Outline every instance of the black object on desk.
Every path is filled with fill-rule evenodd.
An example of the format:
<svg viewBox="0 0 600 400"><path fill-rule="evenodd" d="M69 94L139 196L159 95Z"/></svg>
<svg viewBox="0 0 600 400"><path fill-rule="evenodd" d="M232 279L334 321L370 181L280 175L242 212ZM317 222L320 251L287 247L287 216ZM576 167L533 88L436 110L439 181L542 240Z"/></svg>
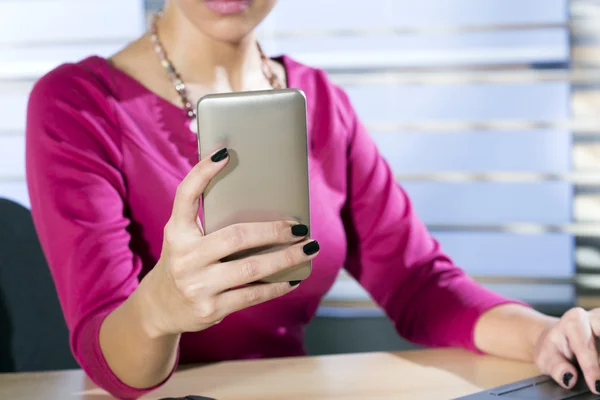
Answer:
<svg viewBox="0 0 600 400"><path fill-rule="evenodd" d="M548 376L540 376L520 381L456 399L454 400L490 400L494 399L498 400L502 399L509 400L594 400L600 399L600 396L591 393L582 375L581 374L575 387L569 390L564 389Z"/></svg>
<svg viewBox="0 0 600 400"><path fill-rule="evenodd" d="M187 395L189 396L175 398L171 397L159 399L162 400L215 400L217 399L201 396L191 395Z"/></svg>

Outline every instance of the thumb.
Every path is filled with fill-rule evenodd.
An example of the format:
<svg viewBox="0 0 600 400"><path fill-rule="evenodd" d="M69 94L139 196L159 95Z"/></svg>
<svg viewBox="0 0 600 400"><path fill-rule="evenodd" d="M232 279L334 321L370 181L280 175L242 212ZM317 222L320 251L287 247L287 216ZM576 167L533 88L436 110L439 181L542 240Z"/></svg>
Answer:
<svg viewBox="0 0 600 400"><path fill-rule="evenodd" d="M178 187L175 196L171 218L173 223L177 226L184 226L197 228L199 225L199 219L198 214L200 206L200 200L204 192L212 179L226 166L229 159L229 153L226 148L222 148L203 160L196 164L183 180Z"/></svg>

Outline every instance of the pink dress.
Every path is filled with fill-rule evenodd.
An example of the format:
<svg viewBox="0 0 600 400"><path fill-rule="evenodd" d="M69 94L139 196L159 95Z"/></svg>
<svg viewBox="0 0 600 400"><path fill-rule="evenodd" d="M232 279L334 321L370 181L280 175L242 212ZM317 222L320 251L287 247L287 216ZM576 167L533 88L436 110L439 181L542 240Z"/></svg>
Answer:
<svg viewBox="0 0 600 400"><path fill-rule="evenodd" d="M135 291L139 281L155 264L161 252L163 228L170 215L176 187L198 159L196 142L184 111L162 99L100 57L90 57L77 63L61 65L38 81L30 97L27 118L26 169L34 221L53 276L70 333L70 343L76 359L93 381L119 398L135 398L145 392L125 386L110 371L99 348L98 334L103 318ZM415 214L409 200L354 111L346 94L329 80L323 71L305 66L285 56L278 59L287 70L288 86L301 89L306 94L308 112L312 231L322 250L314 262L313 275L289 295L230 315L223 322L202 332L183 334L180 349L180 362L205 362L221 360L304 355L303 328L311 320L323 296L330 289L342 266L360 283L393 321L400 335L416 343L431 346L458 346L476 351L473 340L474 325L481 314L492 307L511 301L480 287L449 259Z"/></svg>

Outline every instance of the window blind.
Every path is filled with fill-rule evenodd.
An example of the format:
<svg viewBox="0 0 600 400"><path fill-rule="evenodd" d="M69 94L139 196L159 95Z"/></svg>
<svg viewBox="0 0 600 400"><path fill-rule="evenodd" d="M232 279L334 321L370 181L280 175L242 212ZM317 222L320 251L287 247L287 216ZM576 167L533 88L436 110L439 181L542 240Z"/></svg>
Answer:
<svg viewBox="0 0 600 400"><path fill-rule="evenodd" d="M26 105L29 93L37 79L53 68L64 62L79 60L91 54L108 56L145 31L144 0L0 0L0 196L30 206L25 181L24 136Z"/></svg>
<svg viewBox="0 0 600 400"><path fill-rule="evenodd" d="M573 82L572 105L576 121L590 121L589 128L576 134L572 153L574 169L597 175L600 168L600 104L600 0L573 0L571 6L572 47L572 70L575 75L589 74L590 79ZM575 262L576 266L577 300L580 305L588 308L600 306L600 233L592 235L576 237L576 245ZM577 185L575 189L573 219L581 225L597 225L600 221L600 180L596 179L588 185Z"/></svg>
<svg viewBox="0 0 600 400"><path fill-rule="evenodd" d="M351 0L281 0L259 30L261 42L269 54L285 53L302 62L324 69L347 93L400 182L408 191L420 216L453 259L473 277L501 293L536 303L579 301L585 305L595 304L595 294L600 285L600 165L600 97L598 72L600 67L600 2L596 0L421 0L373 0L368 3ZM144 31L148 13L162 6L162 0L0 0L0 195L29 205L24 180L23 138L25 103L35 79L61 62L79 60L91 53L109 55ZM346 275L342 274L320 308L321 315L372 315L374 308L367 294Z"/></svg>
<svg viewBox="0 0 600 400"><path fill-rule="evenodd" d="M381 151L413 200L416 210L451 257L472 276L494 290L535 304L575 303L578 283L580 301L584 301L581 282L592 283L590 268L600 268L600 254L594 238L600 234L600 172L595 168L600 126L593 88L597 87L600 56L597 31L600 3L596 0L450 0L446 1L374 0L367 4L353 0L281 0L259 30L261 43L270 54L286 53L302 62L325 69L333 80L346 90ZM372 315L374 308L367 294L343 272L320 309L321 315Z"/></svg>
<svg viewBox="0 0 600 400"><path fill-rule="evenodd" d="M284 52L299 60L327 70L333 80L345 88L371 134L414 203L415 209L457 264L482 283L506 295L538 304L573 303L583 243L600 234L600 225L592 223L594 198L579 196L596 190L600 175L591 168L579 168L585 157L591 159L589 143L600 127L594 116L581 114L591 106L587 86L596 79L594 67L580 64L581 57L591 51L582 49L583 40L591 48L590 33L595 25L589 19L597 15L598 1L524 0L507 1L479 0L370 1L368 8L361 2L336 0L326 1L281 1L260 30L264 47L273 54ZM366 292L343 273L320 309L321 315L362 315L375 310ZM585 249L590 254L600 258L594 245Z"/></svg>

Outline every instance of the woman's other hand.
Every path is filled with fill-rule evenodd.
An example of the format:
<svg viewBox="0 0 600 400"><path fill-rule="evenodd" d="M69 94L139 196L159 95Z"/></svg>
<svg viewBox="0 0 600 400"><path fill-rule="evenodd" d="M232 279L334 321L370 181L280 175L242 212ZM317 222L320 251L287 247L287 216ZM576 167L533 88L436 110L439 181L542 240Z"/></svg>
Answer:
<svg viewBox="0 0 600 400"><path fill-rule="evenodd" d="M540 337L537 344L535 354L535 361L542 373L549 375L564 388L573 388L579 379L584 379L592 392L600 394L600 366L596 342L600 334L600 309L595 309L591 311L587 311L581 308L574 308L569 311L559 320L547 328Z"/></svg>
<svg viewBox="0 0 600 400"><path fill-rule="evenodd" d="M255 283L275 273L302 263L315 257L319 249L318 242L307 239L308 230L306 226L287 221L243 224L233 225L205 236L198 218L200 198L211 180L224 168L228 161L227 149L222 149L196 165L178 187L171 216L165 227L162 253L156 266L143 281L148 316L145 330L152 337L204 330L219 322L228 315L234 312L284 295L295 289L298 282L268 283ZM271 245L284 245L283 249L273 252L225 262L219 261L240 251Z"/></svg>

